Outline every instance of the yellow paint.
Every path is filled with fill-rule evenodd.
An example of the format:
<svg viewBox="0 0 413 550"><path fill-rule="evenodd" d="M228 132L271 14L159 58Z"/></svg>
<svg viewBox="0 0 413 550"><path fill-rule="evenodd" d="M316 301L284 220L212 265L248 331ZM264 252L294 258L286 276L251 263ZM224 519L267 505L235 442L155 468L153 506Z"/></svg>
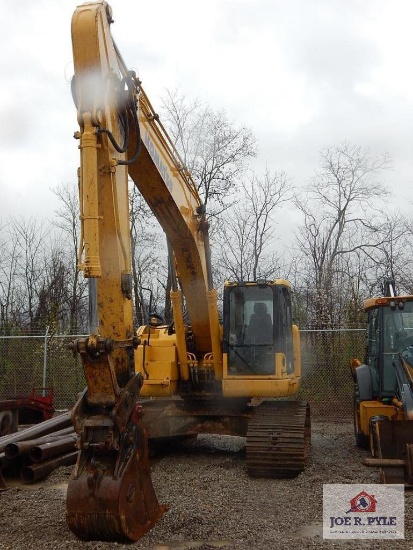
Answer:
<svg viewBox="0 0 413 550"><path fill-rule="evenodd" d="M222 352L222 331L218 317L217 291L208 287L206 242L208 225L196 186L140 84L136 78L132 93L136 103L142 147L137 161L128 166L121 164L135 154L137 137L130 117L131 134L127 153L119 153L102 130L109 130L120 145L123 141L123 129L119 121L117 89L121 78L130 75L115 47L111 36L109 7L103 1L81 5L75 12L72 21L73 52L75 73L76 102L78 113L81 166L79 173L82 228L80 265L86 277L97 277L99 337L122 341L133 337L132 299L121 291L121 277L131 273L128 183L129 175L138 188L165 232L173 250L181 289L190 320L193 338L192 355L188 354L186 339L188 330L183 321L181 290L171 293L176 334L168 336L166 328L141 327L138 332L140 343L135 352L135 370L141 372L145 380L142 395L170 395L178 390L178 380L189 380L189 367L212 368L217 381L224 379L224 394L230 396L276 396L289 395L298 389L301 369L298 328L293 329L294 375L287 375L285 354L275 355L273 376L235 377L228 376L226 359ZM111 352L111 362L117 376L123 373L123 378L128 376L128 355L122 347ZM291 287L287 280L277 279L270 284Z"/></svg>
<svg viewBox="0 0 413 550"><path fill-rule="evenodd" d="M255 397L284 397L295 394L298 390L300 383L300 378L294 378L281 380L273 379L266 377L235 377L231 379L224 379L222 383L222 393L224 397L240 397L244 396Z"/></svg>
<svg viewBox="0 0 413 550"><path fill-rule="evenodd" d="M378 401L371 400L373 401L362 401L360 404L360 426L361 430L365 435L369 435L369 426L370 418L377 415L382 415L387 416L390 418L396 417L396 414L398 420L403 419L403 410L398 410L396 406L392 405L386 405Z"/></svg>

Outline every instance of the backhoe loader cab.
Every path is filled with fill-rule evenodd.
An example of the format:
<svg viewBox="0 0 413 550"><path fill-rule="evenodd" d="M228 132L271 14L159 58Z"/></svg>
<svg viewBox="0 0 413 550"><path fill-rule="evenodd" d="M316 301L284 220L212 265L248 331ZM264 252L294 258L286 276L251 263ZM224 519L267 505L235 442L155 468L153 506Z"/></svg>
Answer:
<svg viewBox="0 0 413 550"><path fill-rule="evenodd" d="M228 373L236 374L277 375L277 366L282 367L287 374L293 374L294 368L292 316L290 287L287 282L278 280L273 282L259 282L227 283L224 290L224 328L223 351L228 354Z"/></svg>
<svg viewBox="0 0 413 550"><path fill-rule="evenodd" d="M372 386L372 392L375 397L383 398L394 397L397 392L397 381L394 363L402 352L408 354L409 346L413 344L413 297L403 297L403 299L380 299L367 301L365 306L368 314L368 328L366 356L366 364L370 367Z"/></svg>
<svg viewBox="0 0 413 550"><path fill-rule="evenodd" d="M356 443L360 448L369 448L373 458L365 461L367 465L380 467L381 481L387 483L411 483L413 479L412 463L408 456L413 450L413 375L413 296L395 296L391 286L387 296L367 299L364 305L367 316L367 345L364 365L357 359L351 360L351 370L354 382L354 423Z"/></svg>

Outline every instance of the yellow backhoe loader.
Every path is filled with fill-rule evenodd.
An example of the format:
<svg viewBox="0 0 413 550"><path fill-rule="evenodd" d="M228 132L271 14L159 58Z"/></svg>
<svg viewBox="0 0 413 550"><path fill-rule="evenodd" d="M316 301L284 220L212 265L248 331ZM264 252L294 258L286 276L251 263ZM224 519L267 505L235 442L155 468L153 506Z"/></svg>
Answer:
<svg viewBox="0 0 413 550"><path fill-rule="evenodd" d="M364 363L357 359L351 361L351 371L354 382L354 423L356 443L359 447L369 449L372 456L364 461L366 465L380 467L380 480L384 483L398 483L413 484L413 296L409 295L396 296L394 281L388 280L384 283L383 296L366 300L364 307L367 314L367 340L366 355Z"/></svg>

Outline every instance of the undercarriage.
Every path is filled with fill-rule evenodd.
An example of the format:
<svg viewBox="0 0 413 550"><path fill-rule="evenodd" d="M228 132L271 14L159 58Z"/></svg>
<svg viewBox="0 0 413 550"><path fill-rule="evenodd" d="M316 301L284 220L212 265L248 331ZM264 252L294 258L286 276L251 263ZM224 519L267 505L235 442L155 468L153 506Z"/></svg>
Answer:
<svg viewBox="0 0 413 550"><path fill-rule="evenodd" d="M67 499L67 519L70 529L80 538L86 540L133 541L139 538L156 523L166 509L158 503L151 481L148 449L171 444L175 440L189 439L205 433L241 436L246 437L246 469L250 475L256 477L289 478L297 476L305 467L308 456L310 441L310 425L309 406L306 402L267 400L258 404L239 399L210 399L186 400L177 398L140 400L133 409L128 422L120 435L117 427L118 423L107 416L96 415L86 419L80 442L81 452L69 484Z"/></svg>

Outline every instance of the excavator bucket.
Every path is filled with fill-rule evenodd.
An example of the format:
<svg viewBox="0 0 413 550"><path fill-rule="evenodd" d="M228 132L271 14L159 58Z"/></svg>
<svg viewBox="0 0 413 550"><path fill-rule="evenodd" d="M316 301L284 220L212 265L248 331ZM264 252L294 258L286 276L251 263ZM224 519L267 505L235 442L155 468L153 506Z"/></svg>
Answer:
<svg viewBox="0 0 413 550"><path fill-rule="evenodd" d="M68 485L66 514L68 526L75 535L84 540L93 540L127 542L135 541L142 537L159 519L167 508L159 504L152 485L148 453L147 437L144 428L132 423L122 437L118 452L98 450L82 450Z"/></svg>

